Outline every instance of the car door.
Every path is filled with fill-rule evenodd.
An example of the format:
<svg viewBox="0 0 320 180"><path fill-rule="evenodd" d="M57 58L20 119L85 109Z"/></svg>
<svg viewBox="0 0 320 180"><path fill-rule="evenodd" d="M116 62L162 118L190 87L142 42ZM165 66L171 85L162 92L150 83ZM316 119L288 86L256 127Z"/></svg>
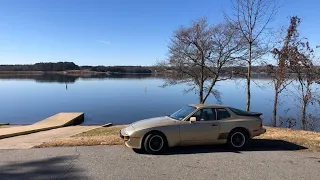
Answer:
<svg viewBox="0 0 320 180"><path fill-rule="evenodd" d="M187 145L206 144L211 144L215 142L218 138L219 132L219 122L215 120L217 119L217 118L215 110L210 108L203 108L194 113L191 117L196 117L197 121L193 122L189 121L182 121L180 125L180 133L181 145Z"/></svg>
<svg viewBox="0 0 320 180"><path fill-rule="evenodd" d="M231 132L229 131L235 127L237 122L233 121L230 121L231 117L231 115L228 111L227 109L223 108L217 108L216 110L217 116L217 120L219 123L220 139L222 139L226 140L229 132Z"/></svg>

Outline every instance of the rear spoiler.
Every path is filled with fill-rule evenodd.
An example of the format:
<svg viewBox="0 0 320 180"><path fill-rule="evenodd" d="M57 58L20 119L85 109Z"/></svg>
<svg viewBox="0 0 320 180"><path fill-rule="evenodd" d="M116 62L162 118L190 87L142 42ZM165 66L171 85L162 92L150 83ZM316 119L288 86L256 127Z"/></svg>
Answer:
<svg viewBox="0 0 320 180"><path fill-rule="evenodd" d="M245 111L233 108L228 108L236 114L236 115L243 116L251 116L258 117L262 115L263 114L259 112L255 112Z"/></svg>
<svg viewBox="0 0 320 180"><path fill-rule="evenodd" d="M247 112L249 113L244 116L257 116L258 117L262 115L262 113L258 112Z"/></svg>

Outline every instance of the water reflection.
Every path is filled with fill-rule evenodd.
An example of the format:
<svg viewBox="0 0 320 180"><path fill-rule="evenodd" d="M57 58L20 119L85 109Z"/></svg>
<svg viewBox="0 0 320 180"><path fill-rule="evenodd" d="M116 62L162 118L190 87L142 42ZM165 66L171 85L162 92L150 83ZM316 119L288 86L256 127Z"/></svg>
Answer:
<svg viewBox="0 0 320 180"><path fill-rule="evenodd" d="M184 91L191 87L181 84L164 88L160 87L168 80L163 75L141 74L114 74L110 75L106 74L98 74L77 76L73 75L64 75L43 74L39 75L0 75L0 83L2 95L1 100L1 107L0 122L8 122L14 124L30 124L43 119L56 113L63 112L85 112L85 124L105 124L111 122L115 124L127 124L141 119L170 114L185 105L198 102L198 94L194 89L189 92ZM231 80L222 81L217 84L213 93L207 100L207 103L222 104L245 110L246 95L245 94L245 80L240 78L236 78ZM263 116L264 124L270 124L272 115L272 112L274 92L269 79L265 78L254 78L252 85L252 111L262 112ZM281 95L279 110L278 108L279 116L297 117L299 111L298 106L298 101L290 95L290 91L295 91L294 87L290 86L288 92ZM318 117L316 107L310 107L308 113L312 113Z"/></svg>
<svg viewBox="0 0 320 180"><path fill-rule="evenodd" d="M49 74L44 73L46 74L20 74L22 75L16 74L0 74L0 79L11 80L35 80L36 82L43 83L62 83L66 84L66 90L67 88L67 84L65 83L74 83L81 78L82 79L140 79L156 77L164 77L160 75L150 74L108 74L102 73L96 74L82 75L78 75L58 74Z"/></svg>
<svg viewBox="0 0 320 180"><path fill-rule="evenodd" d="M157 78L162 78L167 80L165 81L174 80L181 80L181 77L177 77L173 75L157 74L121 74L113 73L115 74L102 73L80 74L68 74L48 73L44 73L42 74L0 74L0 81L1 79L10 80L35 80L36 82L43 83L65 83L63 84L70 83L74 83L80 79L135 79ZM253 74L251 79L256 79L260 81L263 80L269 81L270 79L267 75L259 74ZM237 76L236 76L232 78L235 79L243 79L243 77ZM67 90L67 85L66 88Z"/></svg>
<svg viewBox="0 0 320 180"><path fill-rule="evenodd" d="M79 77L65 75L59 74L45 74L35 75L37 74L31 75L33 74L27 75L18 75L10 74L6 75L2 74L0 75L0 79L11 80L34 80L39 83L45 83L49 82L56 83L74 83Z"/></svg>

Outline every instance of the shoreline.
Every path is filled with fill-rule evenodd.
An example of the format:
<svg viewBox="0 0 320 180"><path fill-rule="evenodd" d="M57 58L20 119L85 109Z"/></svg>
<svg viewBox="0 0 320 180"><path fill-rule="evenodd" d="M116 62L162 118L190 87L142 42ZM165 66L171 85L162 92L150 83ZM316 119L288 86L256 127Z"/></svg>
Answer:
<svg viewBox="0 0 320 180"><path fill-rule="evenodd" d="M303 130L298 128L294 128L278 127L274 127L267 125L262 125L265 127L275 128L284 129L288 129L298 131L304 131L311 132L320 133L320 128L317 132L317 130L312 131L310 130ZM3 126L8 126L6 127L15 126L23 126L32 125L32 123L30 124L17 124L7 123L9 124L5 123L0 123L0 127ZM108 124L110 124L110 123L105 123L103 124L80 124L77 126L102 126ZM116 124L112 123L111 122L111 126L125 126L128 124Z"/></svg>
<svg viewBox="0 0 320 180"><path fill-rule="evenodd" d="M125 73L121 72L105 72L86 70L68 70L64 71L0 71L0 79L33 79L39 77L46 76L61 76L71 78L104 78L122 76L130 77L131 76L139 76L140 78L144 76L149 77L172 78L181 78L183 77L178 77L175 73L169 72L159 72L141 73L137 73L129 72ZM270 79L273 78L269 75L263 72L252 72L252 79ZM230 77L230 79L241 79L246 77L242 74L234 74L230 72L226 72L228 73L222 73L221 76L224 77ZM292 78L296 75L294 73L289 73ZM45 81L45 77L44 78Z"/></svg>
<svg viewBox="0 0 320 180"><path fill-rule="evenodd" d="M268 149L273 150L287 150L315 152L320 152L320 132L316 132L300 130L296 130L285 128L281 128L275 127L263 126L268 130L265 134L252 138L252 145L251 149L258 150ZM109 145L124 145L123 140L119 136L119 131L126 126L124 125L114 125L116 126L101 127L66 138L60 138L49 142L45 142L42 144L34 147L34 148L57 147L84 146Z"/></svg>
<svg viewBox="0 0 320 180"><path fill-rule="evenodd" d="M148 75L167 74L165 73L127 73L109 72L90 71L86 70L67 70L65 71L0 71L0 76L13 75L19 76L26 75L44 75L48 74L52 75L56 75L75 76L79 76L98 75L139 75Z"/></svg>

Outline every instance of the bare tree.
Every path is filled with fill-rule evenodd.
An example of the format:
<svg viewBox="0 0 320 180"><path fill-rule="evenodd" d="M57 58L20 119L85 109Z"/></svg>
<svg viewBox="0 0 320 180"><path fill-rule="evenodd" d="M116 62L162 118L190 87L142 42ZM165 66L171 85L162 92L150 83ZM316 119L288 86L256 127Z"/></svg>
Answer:
<svg viewBox="0 0 320 180"><path fill-rule="evenodd" d="M205 103L210 94L215 92L213 89L216 83L216 82L229 79L221 76L221 71L224 66L226 66L234 60L239 51L241 51L241 46L242 40L238 33L234 30L230 24L220 24L213 27L208 25L207 20L204 18L193 22L190 27L181 27L176 31L171 39L171 43L169 47L169 58L159 66L168 67L174 71L179 78L172 79L166 83L169 85L173 85L181 83L186 83L191 87L186 91L198 89L199 93L199 103Z"/></svg>
<svg viewBox="0 0 320 180"><path fill-rule="evenodd" d="M263 45L268 45L263 42L266 42L266 33L268 30L267 26L271 21L276 13L277 9L277 0L231 0L233 8L233 17L225 15L227 19L235 25L235 28L239 30L246 41L247 49L245 53L247 57L245 61L247 65L247 72L246 76L247 82L246 86L247 92L247 97L246 110L248 111L250 110L251 96L250 86L251 78L251 70L254 58L255 59L261 58L265 53L267 53L269 48L267 46L263 47Z"/></svg>
<svg viewBox="0 0 320 180"><path fill-rule="evenodd" d="M290 58L291 58L296 55L294 54L290 54L293 53L292 49L294 46L295 42L297 39L297 28L300 21L300 20L293 16L290 20L290 24L287 30L287 33L282 43L284 43L283 44L281 48L273 48L272 53L277 63L276 62L276 67L272 66L273 65L268 65L269 73L273 83L275 93L273 111L272 125L275 127L277 126L277 115L278 101L279 95L292 81L293 80L289 80L288 73L287 71Z"/></svg>
<svg viewBox="0 0 320 180"><path fill-rule="evenodd" d="M317 73L316 69L313 64L312 57L313 59L313 51L310 47L308 42L304 42L300 45L305 47L302 48L306 48L301 52L297 53L297 58L291 60L290 62L290 66L294 73L296 73L298 83L297 90L300 91L301 107L301 117L302 129L306 130L307 128L307 108L310 103L312 103L319 102L315 92L312 89L312 84L316 83L317 79Z"/></svg>
<svg viewBox="0 0 320 180"><path fill-rule="evenodd" d="M301 117L302 129L307 130L307 108L310 103L312 104L319 101L316 93L312 89L312 84L317 82L317 78L318 73L316 67L312 64L315 57L313 49L309 46L309 42L304 38L299 38L299 34L297 28L301 21L301 19L295 16L291 18L291 22L295 27L292 32L292 41L290 46L288 50L289 58L288 57L289 62L289 66L290 70L294 73L298 82L297 90L298 90L301 102Z"/></svg>

